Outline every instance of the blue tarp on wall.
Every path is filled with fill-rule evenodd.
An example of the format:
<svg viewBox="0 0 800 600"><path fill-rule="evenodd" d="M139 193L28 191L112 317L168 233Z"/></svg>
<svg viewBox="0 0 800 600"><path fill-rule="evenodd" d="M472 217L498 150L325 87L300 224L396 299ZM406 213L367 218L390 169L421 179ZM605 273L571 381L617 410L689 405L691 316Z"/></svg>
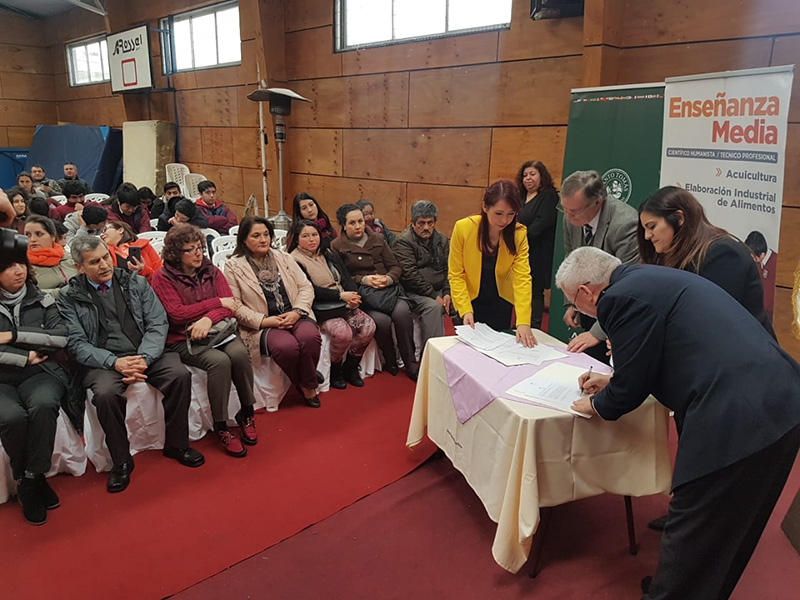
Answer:
<svg viewBox="0 0 800 600"><path fill-rule="evenodd" d="M28 154L28 148L0 148L0 188L7 189L12 186L16 185L16 177L18 173L24 169Z"/></svg>

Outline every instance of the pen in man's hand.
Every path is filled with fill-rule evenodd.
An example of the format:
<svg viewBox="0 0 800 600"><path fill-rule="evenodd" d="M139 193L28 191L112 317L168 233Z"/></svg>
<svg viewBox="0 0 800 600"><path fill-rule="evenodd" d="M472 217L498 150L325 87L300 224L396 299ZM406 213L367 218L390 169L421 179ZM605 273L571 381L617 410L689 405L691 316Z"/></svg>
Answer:
<svg viewBox="0 0 800 600"><path fill-rule="evenodd" d="M594 366L590 365L588 373L587 382L591 377L593 367ZM581 386L581 392L584 392L584 388L585 387Z"/></svg>

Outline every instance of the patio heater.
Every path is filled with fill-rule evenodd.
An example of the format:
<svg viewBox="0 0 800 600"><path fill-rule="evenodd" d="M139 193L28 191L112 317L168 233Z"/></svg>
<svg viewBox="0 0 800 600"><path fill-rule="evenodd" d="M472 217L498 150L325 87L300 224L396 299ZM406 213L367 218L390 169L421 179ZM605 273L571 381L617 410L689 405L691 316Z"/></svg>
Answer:
<svg viewBox="0 0 800 600"><path fill-rule="evenodd" d="M284 118L291 114L291 105L293 100L308 102L311 101L288 89L282 88L259 88L247 95L248 99L258 102L269 101L269 111L274 117L275 128L274 133L274 138L277 144L279 180L280 208L278 214L269 218L276 229L288 231L292 221L284 210L284 186L283 163L283 152L286 139L286 127Z"/></svg>

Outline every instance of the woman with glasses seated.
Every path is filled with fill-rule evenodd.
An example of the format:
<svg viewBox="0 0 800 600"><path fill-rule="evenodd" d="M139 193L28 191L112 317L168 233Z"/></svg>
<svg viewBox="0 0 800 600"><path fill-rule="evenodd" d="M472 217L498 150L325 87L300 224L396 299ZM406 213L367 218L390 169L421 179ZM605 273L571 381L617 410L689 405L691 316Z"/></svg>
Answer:
<svg viewBox="0 0 800 600"><path fill-rule="evenodd" d="M149 281L153 273L157 271L163 267L162 259L152 246L149 239L138 238L131 227L126 223L118 221L109 221L106 225L101 236L108 247L115 266L134 271Z"/></svg>
<svg viewBox="0 0 800 600"><path fill-rule="evenodd" d="M321 337L312 308L314 297L313 286L295 261L287 253L270 248L275 233L272 223L263 217L248 216L241 221L237 236L236 248L225 264L225 271L238 304L236 315L242 331L242 336L253 357L270 356L300 391L309 407L317 408L321 405L315 389L323 382L316 369L320 354Z"/></svg>
<svg viewBox="0 0 800 600"><path fill-rule="evenodd" d="M257 445L257 435L254 418L253 372L249 354L234 328L232 332L224 334L226 324L235 325L233 321L222 323L225 319L231 319L239 306L224 275L204 254L206 241L200 229L186 224L179 224L172 227L165 237L162 255L164 266L152 275L150 282L168 315L169 327L166 344L168 349L177 352L184 364L199 368L207 372L207 389L216 434L224 451L235 458L247 455L246 445ZM227 426L230 389L232 382L238 392L241 408L234 418L240 427L240 439L234 436ZM215 325L222 331L219 335L211 332Z"/></svg>
<svg viewBox="0 0 800 600"><path fill-rule="evenodd" d="M520 194L514 183L508 180L499 180L486 189L481 208L481 214L459 220L455 225L450 243L449 276L453 304L466 325L474 327L475 323L484 323L497 330L511 329L512 310L516 310L516 339L527 347L533 347L537 343L530 326L532 287L528 250L527 229L515 219L521 208Z"/></svg>

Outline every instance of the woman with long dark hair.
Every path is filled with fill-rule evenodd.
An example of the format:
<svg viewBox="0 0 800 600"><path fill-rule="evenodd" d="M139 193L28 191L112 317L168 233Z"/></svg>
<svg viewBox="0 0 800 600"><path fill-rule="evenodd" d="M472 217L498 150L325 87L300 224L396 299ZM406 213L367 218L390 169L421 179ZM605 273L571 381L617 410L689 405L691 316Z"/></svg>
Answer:
<svg viewBox="0 0 800 600"><path fill-rule="evenodd" d="M359 387L365 385L359 373L359 366L361 358L374 335L376 326L374 320L360 308L362 299L341 258L330 249L321 247L321 234L316 223L308 220L302 220L294 225L293 244L287 249L306 274L314 289L314 311L321 330L329 336L331 365L330 386L343 390L347 383Z"/></svg>
<svg viewBox="0 0 800 600"><path fill-rule="evenodd" d="M314 297L313 287L297 263L287 253L270 248L275 233L272 223L263 217L249 216L241 220L235 251L225 264L225 272L239 306L235 314L240 326L243 339L253 357L270 356L300 391L309 407L319 408L321 404L316 391L320 381L316 367L320 356L321 338L312 308Z"/></svg>
<svg viewBox="0 0 800 600"><path fill-rule="evenodd" d="M42 292L37 286L33 270L28 262L13 262L7 257L0 257L0 440L9 457L14 478L19 481L18 495L27 523L41 526L47 519L47 510L59 507L59 498L46 481L45 474L50 470L60 404L67 394L68 377L52 355L67 345L67 330L60 317L52 297Z"/></svg>
<svg viewBox="0 0 800 600"><path fill-rule="evenodd" d="M527 228L532 284L532 299L531 328L541 329L545 300L545 290L551 288L552 280L553 260L559 197L550 174L545 165L538 160L524 162L517 175L517 186L519 190L522 207L517 220Z"/></svg>
<svg viewBox="0 0 800 600"><path fill-rule="evenodd" d="M314 197L304 191L296 195L293 200L292 221L293 225L303 220L308 220L314 222L320 230L322 242L325 247L329 247L332 240L336 238L337 234L333 227L330 219ZM289 239L286 243L291 244L293 240Z"/></svg>
<svg viewBox="0 0 800 600"><path fill-rule="evenodd" d="M530 326L532 287L528 250L527 229L516 221L521 205L519 191L511 180L498 180L486 189L482 203L480 215L471 216L457 221L451 238L449 261L449 276L453 304L466 325L474 326L475 322L482 322L497 330L511 328L512 310L516 309L516 334L518 341L531 348L537 343Z"/></svg>
<svg viewBox="0 0 800 600"><path fill-rule="evenodd" d="M71 257L66 254L64 247L59 242L59 233L56 227L56 222L46 217L34 215L27 218L25 226L25 234L28 239L28 247L27 254L42 291L50 294L55 298L63 287L67 285L70 278L79 274Z"/></svg>
<svg viewBox="0 0 800 600"><path fill-rule="evenodd" d="M106 225L101 237L108 247L115 266L126 268L149 280L153 273L161 269L163 265L161 257L151 245L149 239L139 238L128 224L120 221L109 221Z"/></svg>
<svg viewBox="0 0 800 600"><path fill-rule="evenodd" d="M223 450L233 457L244 457L247 453L247 446L255 446L258 440L254 418L253 367L248 352L238 335L233 316L239 306L223 273L204 256L206 240L201 230L188 224L179 224L172 227L165 237L162 254L164 266L153 274L150 280L153 289L166 310L169 322L167 348L178 353L184 364L199 368L207 372L207 390L216 435ZM227 423L230 391L232 383L237 390L241 407L235 418L240 430L238 439L230 430Z"/></svg>
<svg viewBox="0 0 800 600"><path fill-rule="evenodd" d="M741 242L725 230L710 223L702 206L690 192L678 187L666 186L651 195L639 208L639 219L637 234L640 259L645 264L661 265L693 272L712 281L724 289L755 317L770 334L775 337L771 323L764 306L762 281L749 249Z"/></svg>

